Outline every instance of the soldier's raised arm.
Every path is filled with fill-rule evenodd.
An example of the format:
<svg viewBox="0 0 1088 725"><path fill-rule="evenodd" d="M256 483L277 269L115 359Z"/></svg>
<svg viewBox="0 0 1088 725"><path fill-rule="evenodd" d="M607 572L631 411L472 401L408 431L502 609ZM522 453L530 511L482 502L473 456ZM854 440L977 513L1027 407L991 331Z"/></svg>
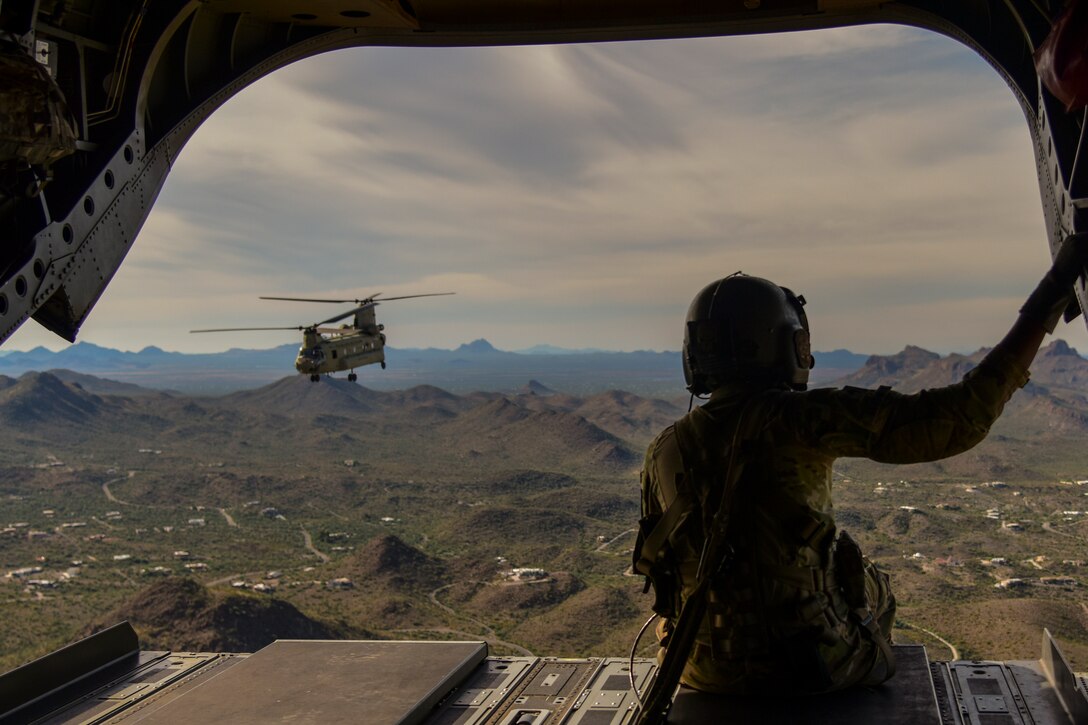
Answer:
<svg viewBox="0 0 1088 725"><path fill-rule="evenodd" d="M991 354L1007 356L1025 370L1030 366L1046 334L1053 333L1059 320L1073 299L1073 287L1078 278L1086 273L1088 265L1088 232L1068 236L1064 241L1052 265L1021 308L1018 318L1004 338L997 344Z"/></svg>

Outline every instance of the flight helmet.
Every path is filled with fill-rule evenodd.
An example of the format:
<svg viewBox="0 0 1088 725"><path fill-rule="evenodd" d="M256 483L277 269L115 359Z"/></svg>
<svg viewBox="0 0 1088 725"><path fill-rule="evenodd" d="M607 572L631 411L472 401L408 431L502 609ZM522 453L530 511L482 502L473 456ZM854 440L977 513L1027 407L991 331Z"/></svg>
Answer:
<svg viewBox="0 0 1088 725"><path fill-rule="evenodd" d="M768 280L738 273L711 283L697 294L688 309L683 350L683 366L687 390L696 395L702 395L727 382L747 382L761 385L784 384L796 390L805 390L814 359L811 353L808 321L804 310L805 298Z"/></svg>

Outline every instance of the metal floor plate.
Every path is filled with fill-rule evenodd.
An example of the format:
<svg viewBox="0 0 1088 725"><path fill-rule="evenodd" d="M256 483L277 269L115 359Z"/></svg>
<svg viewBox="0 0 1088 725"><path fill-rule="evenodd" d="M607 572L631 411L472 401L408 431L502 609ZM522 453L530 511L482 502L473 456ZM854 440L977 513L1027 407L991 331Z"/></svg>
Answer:
<svg viewBox="0 0 1088 725"><path fill-rule="evenodd" d="M41 725L154 722L159 723L366 723L370 725L630 725L639 713L627 658L489 657L483 642L327 641L278 641L253 655L202 653L152 653L124 650L124 672L111 665L86 675L75 684L56 683L46 697L28 693L32 707L0 702L0 725L13 722ZM822 696L790 697L790 682L782 682L782 697L726 697L681 689L668 719L674 725L704 725L724 722L803 725L901 725L1088 725L1088 706L1081 675L1073 673L1048 634L1044 634L1044 657L1037 662L930 662L921 645L895 646L899 670L893 679L876 688L860 688ZM65 650L26 671L0 676L1 690L12 700L27 672L39 674ZM633 674L637 690L645 694L657 662L636 659ZM93 640L72 651L95 649Z"/></svg>
<svg viewBox="0 0 1088 725"><path fill-rule="evenodd" d="M794 725L801 723L812 725L841 725L845 723L899 725L940 725L941 721L925 648L919 645L895 645L897 672L891 680L877 687L859 688L819 696L770 698L766 697L738 697L715 695L682 688L675 698L669 721L676 725L701 725L724 722Z"/></svg>
<svg viewBox="0 0 1088 725"><path fill-rule="evenodd" d="M279 640L177 698L163 702L161 707L145 707L139 716L126 722L183 723L231 723L239 725L276 722L305 723L364 722L370 725L410 725L423 722L440 700L487 658L487 646L480 642L328 641Z"/></svg>

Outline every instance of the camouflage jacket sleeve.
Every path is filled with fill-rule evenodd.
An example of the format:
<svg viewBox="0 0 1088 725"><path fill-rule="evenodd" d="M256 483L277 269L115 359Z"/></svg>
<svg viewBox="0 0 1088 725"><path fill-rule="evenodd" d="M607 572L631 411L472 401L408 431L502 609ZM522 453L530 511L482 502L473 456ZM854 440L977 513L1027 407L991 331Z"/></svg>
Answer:
<svg viewBox="0 0 1088 725"><path fill-rule="evenodd" d="M677 482L676 477L683 469L675 439L674 426L668 426L648 447L641 473L641 486L642 498L641 509L644 516L656 513L662 513L670 506L677 496Z"/></svg>
<svg viewBox="0 0 1088 725"><path fill-rule="evenodd" d="M913 394L900 394L885 388L874 390L851 388L812 391L783 397L777 423L791 429L792 437L831 457L866 457L880 462L905 463L937 460L966 451L983 439L1013 393L1028 382L1028 373L1008 358L992 352L958 383L944 387L924 390Z"/></svg>

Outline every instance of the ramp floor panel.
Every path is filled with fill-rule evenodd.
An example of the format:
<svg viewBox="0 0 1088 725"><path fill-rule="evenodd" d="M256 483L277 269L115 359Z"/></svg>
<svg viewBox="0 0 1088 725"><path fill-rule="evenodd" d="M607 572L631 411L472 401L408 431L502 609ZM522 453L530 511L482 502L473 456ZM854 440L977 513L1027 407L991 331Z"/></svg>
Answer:
<svg viewBox="0 0 1088 725"><path fill-rule="evenodd" d="M631 725L638 716L638 695L645 695L656 669L656 661L619 658L489 657L483 642L319 641L280 640L252 655L213 653L140 653L124 674L108 669L86 675L77 691L67 686L33 702L33 711L0 701L0 724L33 722L37 725L163 723L366 723L370 725ZM1043 644L1055 651L1038 662L1007 663L984 661L930 662L920 645L895 645L898 668L895 678L875 688L858 688L822 696L791 696L791 682L784 681L777 696L742 698L679 690L668 721L674 725L704 725L723 722L804 725L1088 725L1088 700L1082 684L1084 674L1074 674L1046 633Z"/></svg>
<svg viewBox="0 0 1088 725"><path fill-rule="evenodd" d="M438 702L487 658L487 646L481 642L330 641L279 640L252 655L235 666L157 708L144 708L138 718L157 723L233 723L237 725L274 722L309 723L357 722L372 725L410 725L423 722Z"/></svg>
<svg viewBox="0 0 1088 725"><path fill-rule="evenodd" d="M675 725L704 725L708 723L726 722L794 725L798 723L813 725L840 725L844 723L881 723L887 725L938 725L942 722L924 647L917 645L895 645L897 672L893 678L880 686L869 688L856 688L842 692L816 696L769 698L737 697L707 694L684 688L676 696L668 721ZM783 692L789 692L789 683L783 683Z"/></svg>

